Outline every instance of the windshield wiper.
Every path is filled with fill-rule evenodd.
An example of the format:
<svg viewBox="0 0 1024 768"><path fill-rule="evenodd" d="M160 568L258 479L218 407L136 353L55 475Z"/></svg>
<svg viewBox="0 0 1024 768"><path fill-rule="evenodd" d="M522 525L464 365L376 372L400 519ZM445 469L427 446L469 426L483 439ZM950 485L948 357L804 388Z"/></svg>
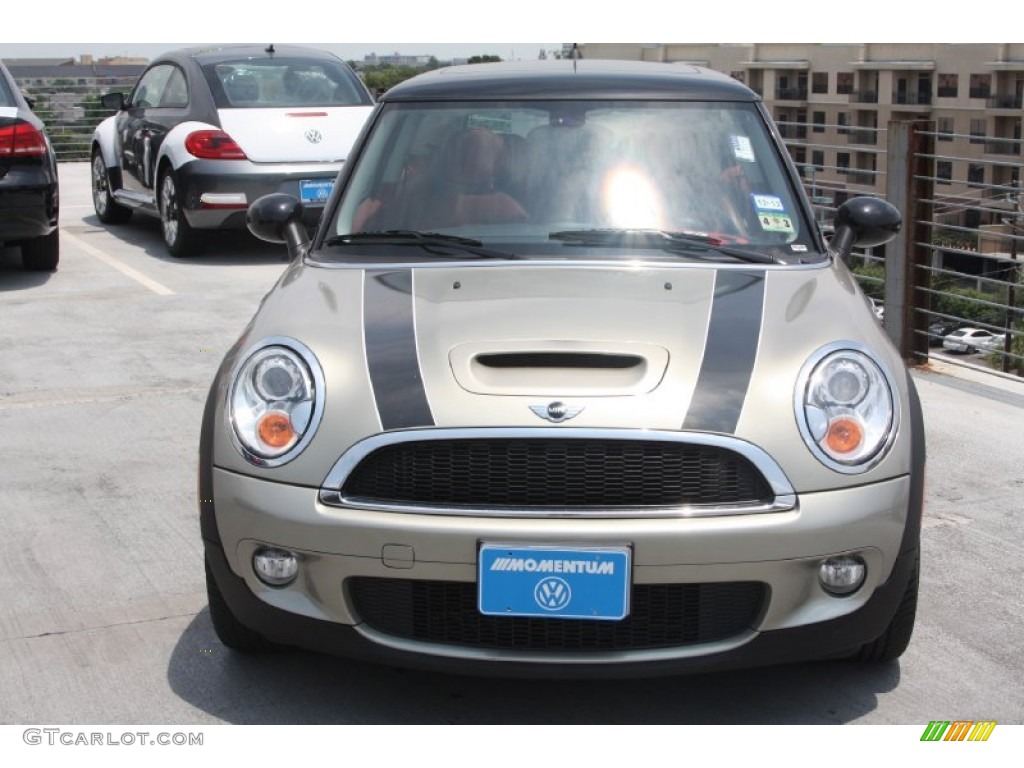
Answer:
<svg viewBox="0 0 1024 768"><path fill-rule="evenodd" d="M776 258L762 252L726 245L719 239L709 235L695 233L649 229L632 229L594 228L596 229L558 231L549 233L549 239L560 241L568 245L595 246L615 246L663 250L672 253L691 253L711 252L753 263L776 263Z"/></svg>
<svg viewBox="0 0 1024 768"><path fill-rule="evenodd" d="M434 232L424 232L413 230L385 230L377 231L352 233L330 237L325 241L325 245L330 247L339 246L369 244L382 245L417 246L435 255L450 255L448 251L453 250L472 254L482 258L511 259L519 257L514 254L484 247L483 242L475 239Z"/></svg>

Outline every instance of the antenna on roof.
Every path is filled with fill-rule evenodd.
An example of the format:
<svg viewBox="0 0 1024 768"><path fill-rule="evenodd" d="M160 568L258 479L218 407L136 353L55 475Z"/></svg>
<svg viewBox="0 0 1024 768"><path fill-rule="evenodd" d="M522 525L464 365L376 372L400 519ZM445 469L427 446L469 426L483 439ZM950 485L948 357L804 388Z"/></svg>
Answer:
<svg viewBox="0 0 1024 768"><path fill-rule="evenodd" d="M274 44L270 44L265 50L266 53L272 55L275 53Z"/></svg>

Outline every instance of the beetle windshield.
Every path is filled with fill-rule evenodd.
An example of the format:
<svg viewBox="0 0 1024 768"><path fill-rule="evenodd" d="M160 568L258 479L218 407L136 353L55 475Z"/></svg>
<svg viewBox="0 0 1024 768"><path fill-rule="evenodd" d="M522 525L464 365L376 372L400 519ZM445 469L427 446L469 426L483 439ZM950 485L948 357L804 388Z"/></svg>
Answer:
<svg viewBox="0 0 1024 768"><path fill-rule="evenodd" d="M525 256L591 251L609 240L586 233L649 232L702 236L707 243L765 250L791 257L815 248L788 176L760 112L750 102L526 101L517 102L385 104L346 185L342 201L325 233L327 242L350 233L408 231L454 234L490 243L516 244L515 250ZM653 249L664 240L647 238ZM577 238L565 237L566 232L585 234Z"/></svg>

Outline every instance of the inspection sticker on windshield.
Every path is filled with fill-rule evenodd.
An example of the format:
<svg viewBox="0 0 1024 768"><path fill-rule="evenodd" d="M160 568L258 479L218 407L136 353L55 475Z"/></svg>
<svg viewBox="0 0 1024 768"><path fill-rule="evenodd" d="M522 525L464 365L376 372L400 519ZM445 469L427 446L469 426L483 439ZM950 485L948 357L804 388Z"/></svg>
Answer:
<svg viewBox="0 0 1024 768"><path fill-rule="evenodd" d="M313 180L300 180L300 201L307 204L312 203L325 204L330 195L334 185L334 179L317 179Z"/></svg>
<svg viewBox="0 0 1024 768"><path fill-rule="evenodd" d="M785 210L783 202L777 195L752 194L751 197L761 226L764 231L777 232L793 232L792 220Z"/></svg>
<svg viewBox="0 0 1024 768"><path fill-rule="evenodd" d="M755 162L756 160L750 139L746 136L734 135L730 137L734 155L736 159L748 162Z"/></svg>
<svg viewBox="0 0 1024 768"><path fill-rule="evenodd" d="M601 620L612 621L624 619L629 614L630 577L630 550L626 547L597 547L575 548L519 546L484 544L480 548L478 566L478 609L485 615Z"/></svg>

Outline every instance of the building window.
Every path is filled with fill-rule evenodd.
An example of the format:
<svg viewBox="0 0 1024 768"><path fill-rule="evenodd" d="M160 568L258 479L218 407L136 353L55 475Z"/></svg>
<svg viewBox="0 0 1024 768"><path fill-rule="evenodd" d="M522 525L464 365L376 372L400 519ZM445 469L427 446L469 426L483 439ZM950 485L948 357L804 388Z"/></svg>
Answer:
<svg viewBox="0 0 1024 768"><path fill-rule="evenodd" d="M795 164L801 168L805 166L806 162L806 148L802 146L797 146L790 149Z"/></svg>
<svg viewBox="0 0 1024 768"><path fill-rule="evenodd" d="M952 176L952 161L943 161L939 160L936 165L936 176L938 184L951 184Z"/></svg>
<svg viewBox="0 0 1024 768"><path fill-rule="evenodd" d="M814 170L819 172L824 171L824 150L812 150L812 163Z"/></svg>
<svg viewBox="0 0 1024 768"><path fill-rule="evenodd" d="M970 79L970 89L969 94L970 98L987 98L990 96L991 84L991 75L987 74L971 74Z"/></svg>
<svg viewBox="0 0 1024 768"><path fill-rule="evenodd" d="M839 124L838 132L841 136L849 133L849 114L845 112L839 112L837 116L838 126Z"/></svg>
<svg viewBox="0 0 1024 768"><path fill-rule="evenodd" d="M986 119L970 119L970 144L983 144L986 133Z"/></svg>
<svg viewBox="0 0 1024 768"><path fill-rule="evenodd" d="M849 94L853 92L854 82L854 76L852 72L841 72L837 74L837 94Z"/></svg>
<svg viewBox="0 0 1024 768"><path fill-rule="evenodd" d="M940 141L952 141L955 130L955 120L951 117L939 117L937 120L937 129L938 135L937 139Z"/></svg>
<svg viewBox="0 0 1024 768"><path fill-rule="evenodd" d="M980 186L984 184L985 166L982 164L971 163L968 167L968 186Z"/></svg>
<svg viewBox="0 0 1024 768"><path fill-rule="evenodd" d="M824 94L828 93L829 79L829 72L815 72L812 76L812 92L816 94Z"/></svg>
<svg viewBox="0 0 1024 768"><path fill-rule="evenodd" d="M812 114L813 125L812 130L816 133L821 133L825 131L825 111L814 111Z"/></svg>
<svg viewBox="0 0 1024 768"><path fill-rule="evenodd" d="M837 171L841 174L845 174L848 172L850 165L850 153L846 152L837 152Z"/></svg>
<svg viewBox="0 0 1024 768"><path fill-rule="evenodd" d="M958 74L954 73L942 74L941 72L938 76L938 87L937 96L941 98L956 98L958 95Z"/></svg>

